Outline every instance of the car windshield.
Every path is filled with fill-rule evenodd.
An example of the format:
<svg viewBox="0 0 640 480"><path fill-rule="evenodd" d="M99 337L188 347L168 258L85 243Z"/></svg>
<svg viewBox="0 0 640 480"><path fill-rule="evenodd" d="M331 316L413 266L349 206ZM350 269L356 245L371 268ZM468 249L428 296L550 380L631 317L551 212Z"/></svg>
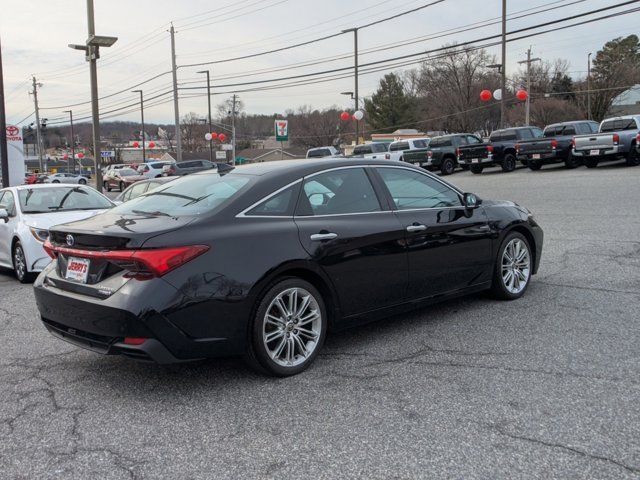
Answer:
<svg viewBox="0 0 640 480"><path fill-rule="evenodd" d="M18 193L19 202L22 212L26 214L45 213L60 211L108 209L114 205L106 198L93 189L88 187L53 187L47 188L19 189Z"/></svg>
<svg viewBox="0 0 640 480"><path fill-rule="evenodd" d="M249 187L252 177L231 173L223 175L216 174L196 175L186 176L159 187L113 209L112 213L124 215L138 215L143 214L174 217L199 215L214 211Z"/></svg>

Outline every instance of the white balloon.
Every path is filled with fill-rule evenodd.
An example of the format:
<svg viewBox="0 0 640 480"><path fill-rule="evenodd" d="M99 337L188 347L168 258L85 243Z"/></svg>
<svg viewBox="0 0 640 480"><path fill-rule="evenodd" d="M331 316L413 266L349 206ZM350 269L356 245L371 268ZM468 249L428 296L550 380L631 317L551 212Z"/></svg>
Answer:
<svg viewBox="0 0 640 480"><path fill-rule="evenodd" d="M493 96L495 99L496 100L500 101L502 98L502 90L500 89L498 89L493 92Z"/></svg>
<svg viewBox="0 0 640 480"><path fill-rule="evenodd" d="M205 138L207 141L211 141L212 139L212 134L208 132L205 134Z"/></svg>
<svg viewBox="0 0 640 480"><path fill-rule="evenodd" d="M364 118L364 114L361 110L357 110L353 115L355 119L359 121L363 119Z"/></svg>

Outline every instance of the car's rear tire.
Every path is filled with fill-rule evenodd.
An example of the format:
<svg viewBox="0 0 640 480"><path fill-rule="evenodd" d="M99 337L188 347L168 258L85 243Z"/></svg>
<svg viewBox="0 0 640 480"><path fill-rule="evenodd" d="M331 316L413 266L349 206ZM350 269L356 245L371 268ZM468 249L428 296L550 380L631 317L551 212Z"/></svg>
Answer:
<svg viewBox="0 0 640 480"><path fill-rule="evenodd" d="M510 154L505 154L504 158L501 165L503 172L511 172L515 170L516 166L516 157L512 154L508 153Z"/></svg>
<svg viewBox="0 0 640 480"><path fill-rule="evenodd" d="M53 180L52 183L54 184L58 184L61 182L58 180Z"/></svg>
<svg viewBox="0 0 640 480"><path fill-rule="evenodd" d="M87 183L86 179L82 178L83 179L80 179L78 183L81 185L86 185Z"/></svg>
<svg viewBox="0 0 640 480"><path fill-rule="evenodd" d="M442 165L441 163L440 170L442 175L449 175L453 173L455 169L455 164L454 160L448 157L442 160Z"/></svg>
<svg viewBox="0 0 640 480"><path fill-rule="evenodd" d="M637 151L635 145L631 145L630 151L628 153L626 157L626 162L627 166L636 166L640 165L640 155Z"/></svg>
<svg viewBox="0 0 640 480"><path fill-rule="evenodd" d="M14 269L14 273L17 279L21 283L29 283L32 279L33 275L28 272L27 268L27 262L22 245L18 240L13 247L12 252L13 265Z"/></svg>
<svg viewBox="0 0 640 480"><path fill-rule="evenodd" d="M574 169L580 166L581 162L580 158L574 156L570 153L566 160L564 162L565 167L568 169Z"/></svg>
<svg viewBox="0 0 640 480"><path fill-rule="evenodd" d="M535 171L537 171L541 169L542 167L542 163L530 160L529 160L527 164L530 170Z"/></svg>
<svg viewBox="0 0 640 480"><path fill-rule="evenodd" d="M470 167L470 171L474 174L481 174L483 170L483 166L479 165L471 165Z"/></svg>
<svg viewBox="0 0 640 480"><path fill-rule="evenodd" d="M297 374L305 370L315 359L323 345L327 328L327 315L323 299L319 291L308 282L299 278L287 278L274 283L262 297L256 309L250 327L247 354L248 363L255 369L271 375L284 377Z"/></svg>
<svg viewBox="0 0 640 480"><path fill-rule="evenodd" d="M119 182L119 190L120 192L124 191L124 184L123 182Z"/></svg>
<svg viewBox="0 0 640 480"><path fill-rule="evenodd" d="M104 183L103 181L103 189L107 190L109 193L111 190L111 186L110 188L109 182L105 181Z"/></svg>
<svg viewBox="0 0 640 480"><path fill-rule="evenodd" d="M533 267L533 255L528 241L525 236L518 232L509 232L503 241L499 249L494 268L494 272L491 291L496 298L506 300L513 300L521 297L525 292L529 285Z"/></svg>
<svg viewBox="0 0 640 480"><path fill-rule="evenodd" d="M597 158L585 158L584 161L585 166L588 168L595 168L597 167L599 162Z"/></svg>
<svg viewBox="0 0 640 480"><path fill-rule="evenodd" d="M469 169L469 165L465 164L460 164L460 168L464 171L468 171Z"/></svg>

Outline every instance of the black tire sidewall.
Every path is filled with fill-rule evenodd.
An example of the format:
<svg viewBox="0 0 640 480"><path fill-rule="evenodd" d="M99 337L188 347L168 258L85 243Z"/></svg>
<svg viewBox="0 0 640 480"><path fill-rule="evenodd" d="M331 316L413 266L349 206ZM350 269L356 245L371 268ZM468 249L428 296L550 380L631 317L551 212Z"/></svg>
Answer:
<svg viewBox="0 0 640 480"><path fill-rule="evenodd" d="M503 240L498 251L494 266L494 271L492 283L492 291L497 298L508 300L514 300L522 297L530 285L533 268L534 255L531 249L531 245L525 236L521 233L512 231L507 234ZM505 288L501 274L502 258L505 249L508 243L515 238L518 238L525 242L529 252L530 261L529 276L525 288L520 292L516 294L511 293Z"/></svg>
<svg viewBox="0 0 640 480"><path fill-rule="evenodd" d="M481 174L483 170L483 167L481 166L472 165L471 164L470 169L473 174Z"/></svg>
<svg viewBox="0 0 640 480"><path fill-rule="evenodd" d="M448 158L446 158L442 160L441 171L442 175L447 175L452 174L455 169L455 165L452 159Z"/></svg>
<svg viewBox="0 0 640 480"><path fill-rule="evenodd" d="M527 164L530 170L535 171L537 171L541 169L542 168L542 164L538 162L533 161L529 161Z"/></svg>
<svg viewBox="0 0 640 480"><path fill-rule="evenodd" d="M514 155L510 154L506 154L503 160L502 164L502 168L504 172L511 172L515 170L516 166L516 159Z"/></svg>
<svg viewBox="0 0 640 480"><path fill-rule="evenodd" d="M322 348L326 337L327 327L327 313L324 299L318 290L311 283L299 278L291 277L278 280L269 287L260 299L254 312L249 329L248 352L250 363L257 363L261 370L270 375L284 377L300 373L311 365ZM282 291L294 287L303 288L314 296L320 308L322 319L322 330L316 347L312 355L301 364L294 367L284 367L274 362L269 356L264 346L262 335L262 322L267 309L274 297Z"/></svg>

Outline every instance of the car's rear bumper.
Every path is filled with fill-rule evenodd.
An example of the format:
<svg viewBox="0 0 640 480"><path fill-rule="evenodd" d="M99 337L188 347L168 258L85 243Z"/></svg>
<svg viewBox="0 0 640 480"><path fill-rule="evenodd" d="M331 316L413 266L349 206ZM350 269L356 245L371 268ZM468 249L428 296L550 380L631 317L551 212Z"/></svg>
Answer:
<svg viewBox="0 0 640 480"><path fill-rule="evenodd" d="M475 165L482 165L484 166L492 164L496 161L491 155L484 158L459 158L457 162L461 165L466 165L470 166Z"/></svg>
<svg viewBox="0 0 640 480"><path fill-rule="evenodd" d="M239 354L237 338L233 341L224 337L195 338L179 326L179 314L172 313L171 303L185 304L188 300L177 297L175 289L167 284L165 289L162 279L156 279L160 284L150 291L123 288L104 300L60 289L46 282L47 268L34 283L35 299L44 325L50 333L58 338L98 353L109 355L117 354L140 360L168 363ZM165 310L154 305L149 296L167 298L168 302ZM146 339L138 345L126 344L125 338ZM144 302L145 296L149 307L133 306L139 300Z"/></svg>
<svg viewBox="0 0 640 480"><path fill-rule="evenodd" d="M609 147L603 148L603 147L588 149L574 149L573 156L582 157L603 157L610 156L614 158L624 153L618 145L613 147ZM597 151L599 153L594 153Z"/></svg>
<svg viewBox="0 0 640 480"><path fill-rule="evenodd" d="M518 154L517 157L521 162L525 162L527 163L531 161L542 164L552 163L556 163L564 161L564 158L557 152L549 153L551 152L528 152L526 153Z"/></svg>

